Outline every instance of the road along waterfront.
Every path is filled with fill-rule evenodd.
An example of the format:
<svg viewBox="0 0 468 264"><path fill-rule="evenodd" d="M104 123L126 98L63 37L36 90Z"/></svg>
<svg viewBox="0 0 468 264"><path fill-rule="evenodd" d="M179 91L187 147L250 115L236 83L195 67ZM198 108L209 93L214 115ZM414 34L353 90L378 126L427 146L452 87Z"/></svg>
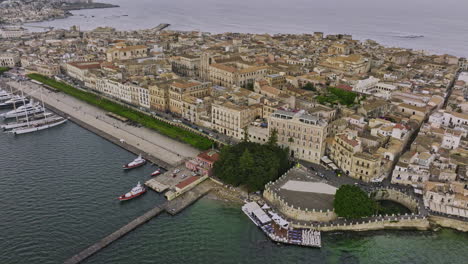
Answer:
<svg viewBox="0 0 468 264"><path fill-rule="evenodd" d="M111 135L124 143L133 147L143 152L142 154L149 155L166 163L173 166L181 162L186 158L193 157L197 155L199 151L187 145L169 138L143 127L134 127L107 116L105 111L85 103L64 93L55 93L31 82L24 81L20 83L12 81L7 84L17 89L23 90L27 94L32 96L39 100L43 99L45 104L59 110L69 116L101 131Z"/></svg>

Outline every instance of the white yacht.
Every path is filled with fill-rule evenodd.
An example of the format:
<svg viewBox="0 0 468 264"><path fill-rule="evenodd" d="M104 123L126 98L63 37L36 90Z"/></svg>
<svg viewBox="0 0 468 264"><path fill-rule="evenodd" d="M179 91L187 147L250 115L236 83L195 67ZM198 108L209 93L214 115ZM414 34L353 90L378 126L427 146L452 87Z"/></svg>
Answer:
<svg viewBox="0 0 468 264"><path fill-rule="evenodd" d="M25 127L21 127L14 129L8 132L15 134L15 135L19 134L23 134L40 131L43 130L57 126L63 124L69 120L67 119L62 117L61 116L59 120L52 121L48 120L46 123L37 125L30 125Z"/></svg>
<svg viewBox="0 0 468 264"><path fill-rule="evenodd" d="M29 115L32 115L44 112L44 108L40 105L37 103L31 103L33 102L26 104L19 107L15 109L1 115L1 117L6 118L4 119L10 118L21 117Z"/></svg>
<svg viewBox="0 0 468 264"><path fill-rule="evenodd" d="M10 108L22 106L24 104L29 102L29 99L26 98L18 95L12 95L10 99L1 103L0 104L0 108Z"/></svg>
<svg viewBox="0 0 468 264"><path fill-rule="evenodd" d="M11 99L13 95L10 93L6 92L2 90L0 90L0 102L3 102Z"/></svg>
<svg viewBox="0 0 468 264"><path fill-rule="evenodd" d="M22 118L17 120L19 121L15 122L11 122L0 126L0 128L4 130L8 130L23 127L41 125L48 124L46 123L58 121L63 119L62 117L55 115L51 113L43 113L45 114L40 114L36 117Z"/></svg>

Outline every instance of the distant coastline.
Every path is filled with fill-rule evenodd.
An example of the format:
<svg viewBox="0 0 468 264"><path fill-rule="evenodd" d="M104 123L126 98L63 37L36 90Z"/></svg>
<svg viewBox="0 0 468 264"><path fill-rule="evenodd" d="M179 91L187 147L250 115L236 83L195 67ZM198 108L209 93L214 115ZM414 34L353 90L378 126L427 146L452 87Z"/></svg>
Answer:
<svg viewBox="0 0 468 264"><path fill-rule="evenodd" d="M63 6L61 9L67 11L77 10L90 9L97 9L108 8L112 8L121 7L118 5L116 5L104 3L71 3Z"/></svg>

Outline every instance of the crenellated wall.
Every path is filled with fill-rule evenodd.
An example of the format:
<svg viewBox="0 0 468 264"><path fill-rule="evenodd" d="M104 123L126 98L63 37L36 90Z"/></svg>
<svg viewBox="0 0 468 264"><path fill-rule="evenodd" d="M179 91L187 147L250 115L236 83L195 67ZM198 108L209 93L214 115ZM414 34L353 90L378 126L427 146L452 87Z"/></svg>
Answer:
<svg viewBox="0 0 468 264"><path fill-rule="evenodd" d="M396 202L403 205L409 209L414 213L418 213L420 211L419 208L419 204L418 200L414 197L399 190L391 188L385 188L381 189L378 189L371 192L370 197L375 200L387 200Z"/></svg>

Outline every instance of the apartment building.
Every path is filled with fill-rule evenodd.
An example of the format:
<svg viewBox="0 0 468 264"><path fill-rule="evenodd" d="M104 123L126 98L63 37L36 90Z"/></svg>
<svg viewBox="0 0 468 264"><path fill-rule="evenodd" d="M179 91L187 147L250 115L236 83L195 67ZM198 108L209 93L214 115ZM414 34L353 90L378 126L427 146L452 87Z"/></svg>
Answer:
<svg viewBox="0 0 468 264"><path fill-rule="evenodd" d="M10 53L0 53L0 67L14 67L18 65L20 61L20 57L18 54Z"/></svg>
<svg viewBox="0 0 468 264"><path fill-rule="evenodd" d="M73 78L77 79L81 81L85 81L85 78L89 71L93 69L100 69L101 67L102 61L91 61L87 62L70 62L65 64L64 67L67 74L68 75Z"/></svg>
<svg viewBox="0 0 468 264"><path fill-rule="evenodd" d="M268 119L269 134L271 135L272 131L276 130L278 134L278 144L285 147L289 147L292 156L299 159L316 163L320 163L320 160L324 154L325 150L325 139L327 136L327 127L328 123L323 119L317 116L308 114L304 111L294 111L276 110Z"/></svg>
<svg viewBox="0 0 468 264"><path fill-rule="evenodd" d="M381 165L383 164L380 155L363 152L363 142L358 138L345 133L341 133L336 135L329 147L329 154L331 159L344 173L353 178L368 182L375 180L381 177L382 173Z"/></svg>
<svg viewBox="0 0 468 264"><path fill-rule="evenodd" d="M200 82L192 80L188 81L178 80L174 82L169 86L169 111L177 115L182 116L183 100L181 99L185 96L192 96L196 98L202 98L210 95L210 91L211 83L209 82Z"/></svg>
<svg viewBox="0 0 468 264"><path fill-rule="evenodd" d="M258 104L249 105L246 103L242 103L220 99L213 102L211 110L212 122L212 128L226 135L231 136L237 139L243 139L244 135L244 129L254 120L261 115L262 107Z"/></svg>
<svg viewBox="0 0 468 264"><path fill-rule="evenodd" d="M189 77L191 78L198 77L200 73L200 57L196 56L186 55L182 55L175 57L171 58L170 62L171 62L172 71L177 74L181 75L185 77Z"/></svg>
<svg viewBox="0 0 468 264"><path fill-rule="evenodd" d="M208 66L208 79L214 83L214 84L229 87L237 86L246 88L249 85L253 85L255 80L265 77L268 73L268 66L252 66L247 64L239 63L227 63L225 64L215 63Z"/></svg>

